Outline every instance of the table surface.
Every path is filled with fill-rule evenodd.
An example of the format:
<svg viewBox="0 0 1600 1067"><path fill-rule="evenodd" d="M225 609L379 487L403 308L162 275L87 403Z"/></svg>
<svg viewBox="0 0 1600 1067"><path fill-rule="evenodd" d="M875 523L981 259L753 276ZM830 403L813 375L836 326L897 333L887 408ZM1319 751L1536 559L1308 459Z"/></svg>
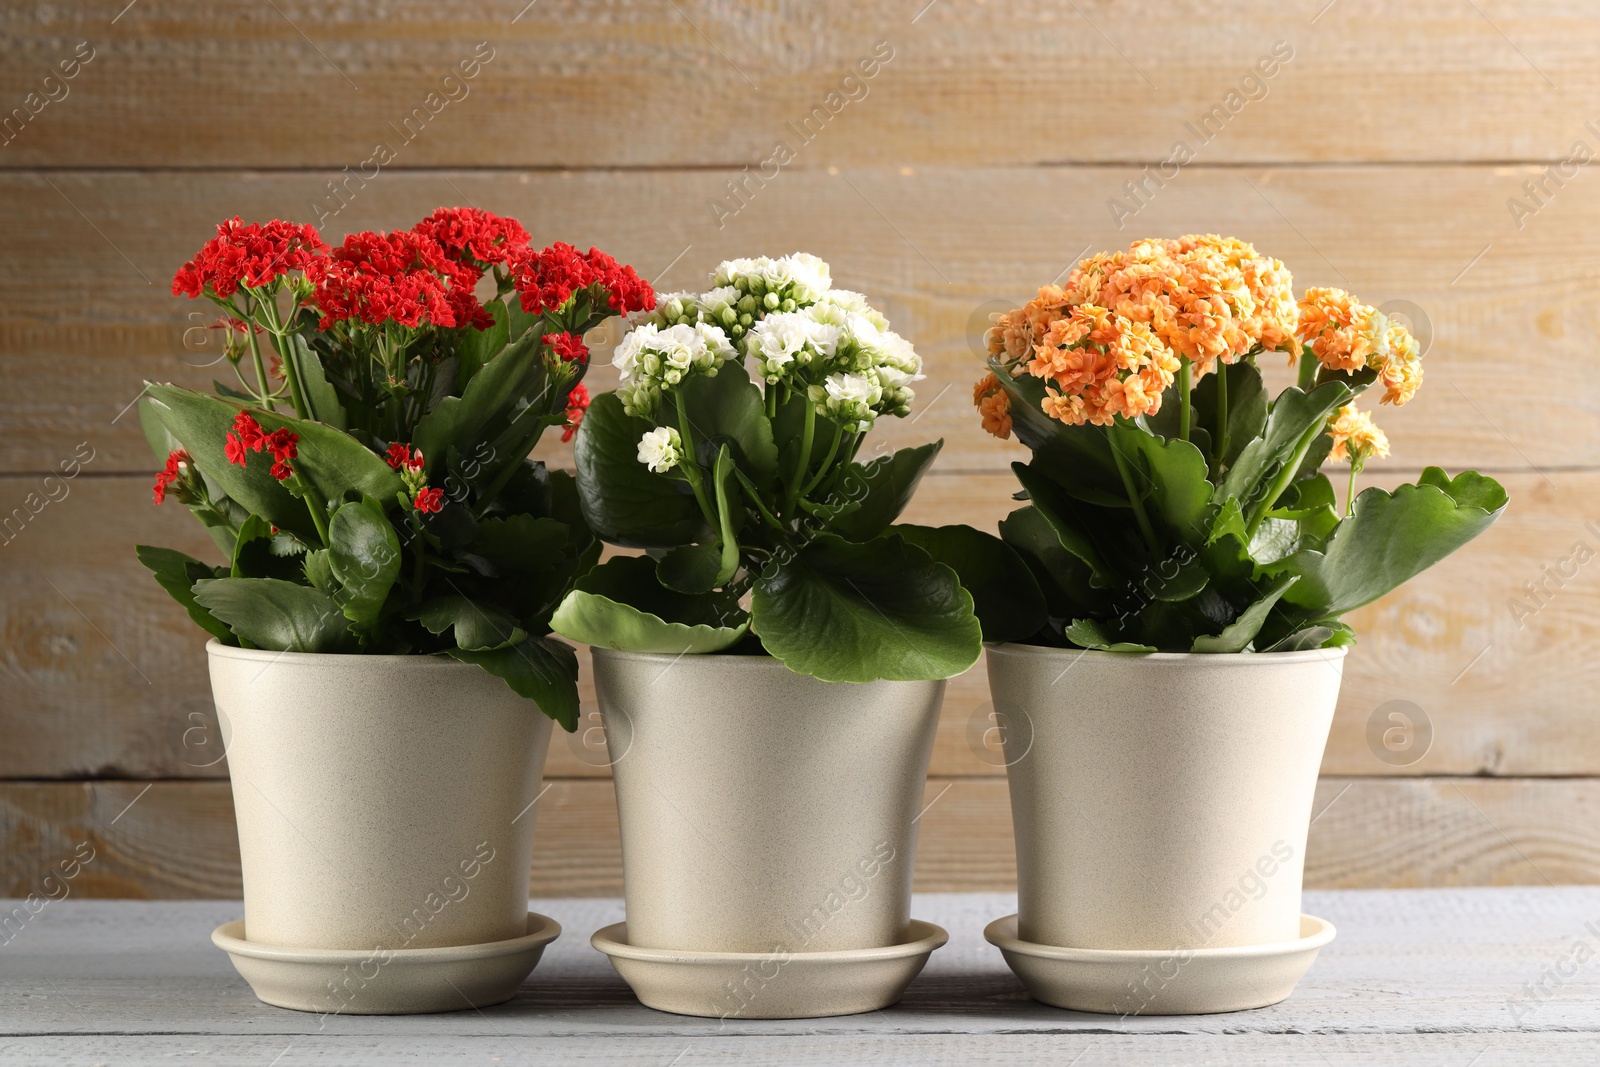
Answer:
<svg viewBox="0 0 1600 1067"><path fill-rule="evenodd" d="M183 1061L277 1067L316 1063L631 1064L682 1067L710 1064L1070 1064L1079 1067L1126 1063L1343 1064L1404 1062L1409 1067L1600 1063L1600 887L1310 892L1305 910L1333 921L1340 931L1289 1000L1273 1007L1228 1015L1120 1018L1070 1012L1032 1002L981 933L987 921L1015 910L1013 894L919 894L912 914L942 924L951 934L898 1006L866 1015L798 1021L722 1021L670 1015L643 1008L588 941L590 931L623 918L620 900L534 900L530 906L557 919L565 929L512 1002L485 1010L410 1017L319 1017L260 1004L208 936L215 926L242 914L238 902L59 901L50 903L0 948L0 1065L119 1064Z"/></svg>

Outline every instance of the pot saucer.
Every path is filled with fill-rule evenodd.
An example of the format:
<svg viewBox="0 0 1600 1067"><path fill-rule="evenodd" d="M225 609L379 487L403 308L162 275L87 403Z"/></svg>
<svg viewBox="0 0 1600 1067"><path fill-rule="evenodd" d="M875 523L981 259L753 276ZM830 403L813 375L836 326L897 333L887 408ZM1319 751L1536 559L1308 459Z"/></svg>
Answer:
<svg viewBox="0 0 1600 1067"><path fill-rule="evenodd" d="M1000 949L1009 967L1015 972L1033 998L1047 1004L1078 1011L1122 1015L1188 1015L1237 1011L1267 1006L1286 999L1314 961L1319 950L1335 938L1335 927L1324 919L1301 914L1299 939L1266 945L1187 950L1092 950L1040 945L1018 939L1016 914L993 921L983 931L986 939Z"/></svg>
<svg viewBox="0 0 1600 1067"><path fill-rule="evenodd" d="M560 935L560 926L550 917L528 912L526 935L506 940L472 945L413 949L308 949L245 941L243 919L224 924L213 931L212 942L227 953L260 1000L270 1005L325 1014L413 1014L461 1010L500 1003L512 998L540 958L545 946Z"/></svg>
<svg viewBox="0 0 1600 1067"><path fill-rule="evenodd" d="M602 928L591 937L592 946L609 957L613 965L644 1005L658 1010L692 1016L753 1019L808 1018L856 1014L896 1004L934 950L948 942L947 931L931 923L911 919L905 943L869 949L816 952L791 952L779 947L764 953L682 951L629 946L624 922Z"/></svg>

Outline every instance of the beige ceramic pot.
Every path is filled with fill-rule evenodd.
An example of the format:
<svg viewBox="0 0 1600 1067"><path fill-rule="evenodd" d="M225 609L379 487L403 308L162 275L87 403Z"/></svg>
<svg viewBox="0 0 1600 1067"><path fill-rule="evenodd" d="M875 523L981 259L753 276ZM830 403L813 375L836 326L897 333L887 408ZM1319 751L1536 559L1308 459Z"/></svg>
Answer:
<svg viewBox="0 0 1600 1067"><path fill-rule="evenodd" d="M634 947L709 952L818 952L889 947L907 940L918 815L945 683L941 682L828 683L795 673L765 656L645 654L595 648L593 673L615 781L623 853L628 943Z"/></svg>
<svg viewBox="0 0 1600 1067"><path fill-rule="evenodd" d="M871 1011L894 1004L945 936L944 930L910 918L912 871L926 774L944 688L944 682L827 683L793 673L773 658L756 656L643 654L595 648L593 672L616 788L624 867L626 922L597 932L592 939L647 1006L684 1014L726 1018L803 1018Z"/></svg>
<svg viewBox="0 0 1600 1067"><path fill-rule="evenodd" d="M370 978L401 973L409 952L517 941L529 935L528 890L535 810L552 723L535 705L480 668L443 657L296 654L238 649L212 641L208 648L214 696L226 750L239 835L245 909L243 936L247 942L291 950L356 950L380 953L354 1011L383 1011L382 983Z"/></svg>
<svg viewBox="0 0 1600 1067"><path fill-rule="evenodd" d="M1318 771L1336 702L1345 649L1239 655L1125 654L1005 644L988 647L987 660L995 712L1003 728L1018 859L1018 920L1013 936L1032 944L1084 950L1197 951L1290 944L1302 936L1301 896L1304 853Z"/></svg>

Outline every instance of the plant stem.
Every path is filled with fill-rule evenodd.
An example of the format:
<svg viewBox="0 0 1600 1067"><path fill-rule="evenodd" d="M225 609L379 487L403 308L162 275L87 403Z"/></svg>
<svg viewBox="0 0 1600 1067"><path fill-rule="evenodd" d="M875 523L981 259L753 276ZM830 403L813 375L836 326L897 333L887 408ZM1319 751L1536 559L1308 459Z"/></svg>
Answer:
<svg viewBox="0 0 1600 1067"><path fill-rule="evenodd" d="M1153 527L1144 508L1141 495L1136 488L1126 461L1114 439L1108 438L1116 465L1127 492L1139 527L1152 556L1159 558L1162 552Z"/></svg>
<svg viewBox="0 0 1600 1067"><path fill-rule="evenodd" d="M1353 512L1353 503L1355 492L1355 483L1356 477L1359 472L1358 467L1353 461L1350 466L1349 476L1347 488L1347 505L1345 514L1348 518Z"/></svg>
<svg viewBox="0 0 1600 1067"><path fill-rule="evenodd" d="M1180 401L1179 416L1179 438L1185 441L1189 440L1191 420L1191 362L1186 358L1180 358L1180 366L1177 378L1177 386Z"/></svg>
<svg viewBox="0 0 1600 1067"><path fill-rule="evenodd" d="M1214 478L1219 474L1229 446L1228 369L1227 365L1219 365L1216 377L1216 436L1213 443L1212 474Z"/></svg>
<svg viewBox="0 0 1600 1067"><path fill-rule="evenodd" d="M320 498L320 494L303 479L296 477L302 492L299 494L305 503L323 547L330 546L325 504Z"/></svg>
<svg viewBox="0 0 1600 1067"><path fill-rule="evenodd" d="M276 408L268 394L266 372L255 330L253 316L245 320L247 338L251 351L256 377L258 396L266 410L275 412Z"/></svg>
<svg viewBox="0 0 1600 1067"><path fill-rule="evenodd" d="M681 443L684 455L680 465L689 484L708 523L713 530L720 529L719 519L707 498L701 478L701 471L696 461L692 432L686 410L681 403L677 407Z"/></svg>
<svg viewBox="0 0 1600 1067"><path fill-rule="evenodd" d="M802 491L802 482L809 468L814 440L816 413L815 407L808 402L805 409L801 445L797 457L796 467L786 492L783 513L785 517L792 517Z"/></svg>
<svg viewBox="0 0 1600 1067"><path fill-rule="evenodd" d="M292 342L284 331L277 313L277 307L269 293L260 300L263 317L267 320L266 325L274 340L274 347L278 352L286 380L289 386L291 402L298 417L308 419L313 417L301 386L298 365Z"/></svg>
<svg viewBox="0 0 1600 1067"><path fill-rule="evenodd" d="M840 442L845 434L841 431L835 435L831 445L825 454L816 473L801 490L800 494L801 498L809 498L811 493L822 481L829 472L834 459L837 455Z"/></svg>
<svg viewBox="0 0 1600 1067"><path fill-rule="evenodd" d="M1253 536L1273 504L1293 479L1312 443L1322 431L1324 425L1320 421L1301 440L1291 460L1282 467L1265 495L1253 506L1247 519L1246 530L1248 536Z"/></svg>
<svg viewBox="0 0 1600 1067"><path fill-rule="evenodd" d="M735 467L734 473L746 495L763 520L774 529L781 532L785 530L784 525L770 512L761 499L759 492L744 474Z"/></svg>

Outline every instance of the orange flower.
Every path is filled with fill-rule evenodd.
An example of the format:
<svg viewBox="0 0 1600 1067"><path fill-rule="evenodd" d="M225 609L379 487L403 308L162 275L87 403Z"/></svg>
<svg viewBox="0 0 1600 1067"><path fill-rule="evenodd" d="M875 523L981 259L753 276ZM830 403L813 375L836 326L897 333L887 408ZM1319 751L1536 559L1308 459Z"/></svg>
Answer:
<svg viewBox="0 0 1600 1067"><path fill-rule="evenodd" d="M1299 301L1298 339L1311 347L1312 353L1323 365L1337 371L1352 372L1371 367L1386 390L1380 402L1400 406L1410 400L1422 382L1422 371L1417 342L1405 327L1388 319L1377 309L1356 300L1345 290L1330 288L1309 288Z"/></svg>
<svg viewBox="0 0 1600 1067"><path fill-rule="evenodd" d="M1334 441L1329 455L1332 460L1349 462L1358 471L1370 457L1387 457L1390 453L1389 441L1383 431L1374 424L1369 414L1359 411L1353 404L1341 407L1340 412L1329 420L1328 429Z"/></svg>
<svg viewBox="0 0 1600 1067"><path fill-rule="evenodd" d="M1012 423L1009 396L1004 390L997 376L990 372L974 386L974 405L978 408L984 431L1005 441L1011 437Z"/></svg>
<svg viewBox="0 0 1600 1067"><path fill-rule="evenodd" d="M1065 423L1107 425L1118 415L1128 418L1159 412L1163 391L1172 384L1178 368L1178 359L1146 325L1096 305L1083 304L1073 307L1067 317L1053 322L1025 368L1028 373L1049 383L1041 407L1044 413Z"/></svg>

